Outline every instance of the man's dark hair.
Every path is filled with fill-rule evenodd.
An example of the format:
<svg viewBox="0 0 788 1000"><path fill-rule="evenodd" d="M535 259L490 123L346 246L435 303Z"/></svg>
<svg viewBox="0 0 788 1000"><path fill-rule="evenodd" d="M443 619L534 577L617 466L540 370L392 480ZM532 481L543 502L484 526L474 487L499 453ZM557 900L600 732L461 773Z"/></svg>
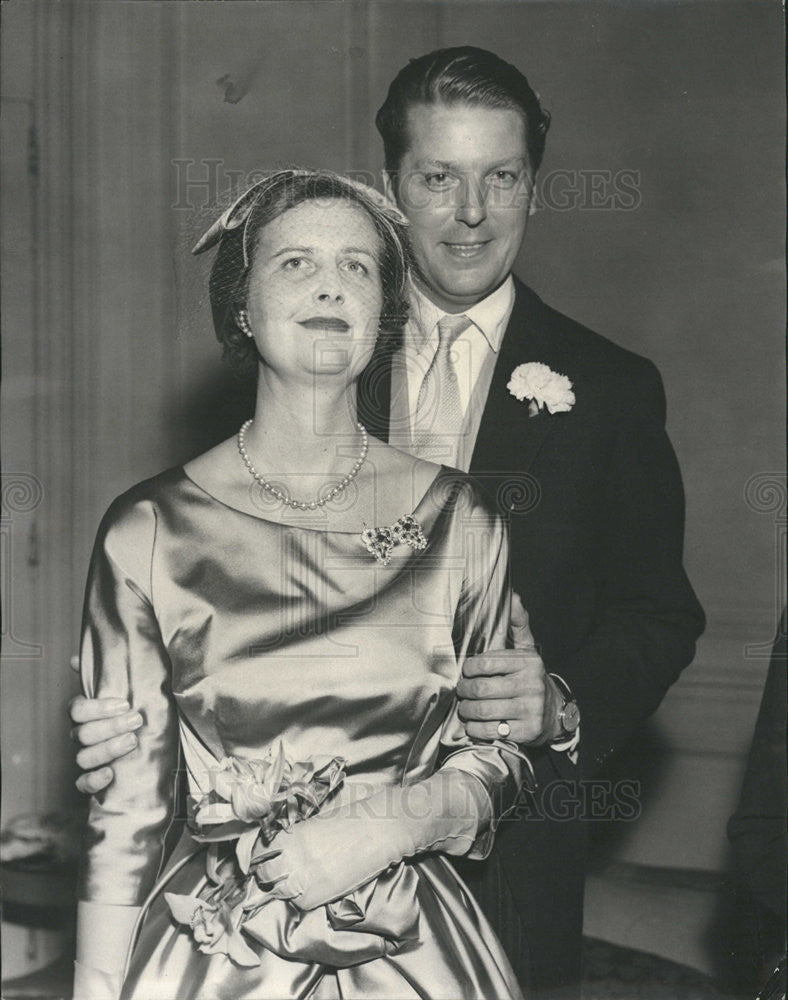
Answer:
<svg viewBox="0 0 788 1000"><path fill-rule="evenodd" d="M376 126L383 140L386 169L392 177L396 175L402 158L409 146L408 125L408 108L413 105L456 104L514 110L520 114L524 120L529 169L534 176L542 160L550 116L540 105L539 100L525 76L514 66L489 51L471 46L464 46L438 50L410 61L397 75L391 83L386 100L377 113Z"/></svg>

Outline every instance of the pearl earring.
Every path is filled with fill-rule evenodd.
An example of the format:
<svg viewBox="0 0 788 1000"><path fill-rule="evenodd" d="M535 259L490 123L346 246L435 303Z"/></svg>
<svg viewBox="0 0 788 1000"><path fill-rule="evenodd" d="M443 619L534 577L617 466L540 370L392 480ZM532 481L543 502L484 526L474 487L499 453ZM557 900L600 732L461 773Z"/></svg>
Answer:
<svg viewBox="0 0 788 1000"><path fill-rule="evenodd" d="M254 335L250 326L247 314L244 310L237 310L237 322L239 327L246 337L250 338Z"/></svg>

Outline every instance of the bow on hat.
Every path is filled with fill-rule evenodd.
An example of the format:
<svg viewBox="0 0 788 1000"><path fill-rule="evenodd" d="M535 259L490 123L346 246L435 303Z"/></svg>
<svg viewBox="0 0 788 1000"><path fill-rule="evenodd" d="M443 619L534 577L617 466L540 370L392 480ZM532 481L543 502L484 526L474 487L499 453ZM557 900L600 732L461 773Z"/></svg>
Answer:
<svg viewBox="0 0 788 1000"><path fill-rule="evenodd" d="M217 245L225 234L233 232L243 226L243 244L244 266L249 264L246 240L246 227L253 209L258 202L273 185L286 177L295 178L299 177L332 178L355 189L375 206L388 220L404 225L408 225L408 220L393 202L369 185L359 182L347 177L326 171L298 170L288 169L269 174L240 195L232 205L210 226L197 242L191 251L193 255L197 255Z"/></svg>

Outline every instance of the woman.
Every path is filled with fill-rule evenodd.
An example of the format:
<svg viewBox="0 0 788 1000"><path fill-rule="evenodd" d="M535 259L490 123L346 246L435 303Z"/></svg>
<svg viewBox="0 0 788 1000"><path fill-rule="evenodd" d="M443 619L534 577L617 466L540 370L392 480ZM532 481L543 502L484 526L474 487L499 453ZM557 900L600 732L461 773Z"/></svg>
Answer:
<svg viewBox="0 0 788 1000"><path fill-rule="evenodd" d="M87 693L128 698L146 719L137 750L117 763L115 782L92 802L83 869L75 991L77 998L116 995L139 998L520 997L517 983L499 944L444 855L486 856L496 822L519 789L519 761L505 745L470 745L455 712L454 690L464 658L502 639L507 618L506 531L462 474L411 457L373 439L356 420L358 379L378 347L403 323L405 279L404 221L370 190L332 175L285 170L253 186L203 237L195 252L219 245L210 285L215 327L230 359L258 366L255 416L233 438L187 464L134 487L111 506L99 531L87 586L82 668ZM162 872L179 768L186 767L192 799L190 826Z"/></svg>

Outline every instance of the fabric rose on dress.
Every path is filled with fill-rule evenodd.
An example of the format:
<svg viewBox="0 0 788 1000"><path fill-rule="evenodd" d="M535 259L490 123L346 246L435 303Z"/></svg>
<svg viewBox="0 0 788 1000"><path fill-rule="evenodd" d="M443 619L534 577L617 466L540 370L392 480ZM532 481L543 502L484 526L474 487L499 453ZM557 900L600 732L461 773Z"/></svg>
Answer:
<svg viewBox="0 0 788 1000"><path fill-rule="evenodd" d="M572 382L564 375L554 372L545 364L538 362L531 362L517 366L512 373L506 389L520 401L529 400L529 416L534 417L545 405L551 414L559 412L568 412L575 403L575 396L572 390Z"/></svg>
<svg viewBox="0 0 788 1000"><path fill-rule="evenodd" d="M165 893L165 899L175 920L191 928L193 939L203 954L226 954L234 962L243 966L257 966L261 963L258 955L248 946L241 932L241 923L244 917L243 905L231 907L227 901L221 899L214 903L193 896Z"/></svg>
<svg viewBox="0 0 788 1000"><path fill-rule="evenodd" d="M257 879L257 869L271 853L269 846L278 833L315 814L344 781L345 761L339 757L302 761L290 760L281 741L276 749L270 747L264 759L224 758L211 773L211 790L199 798L189 798L189 828L194 840L207 845L206 860L207 887L197 895L164 894L174 920L189 927L193 938L200 951L207 954L223 953L239 965L254 966L260 964L258 956L246 943L242 934L243 925L272 899L281 898L275 885Z"/></svg>
<svg viewBox="0 0 788 1000"><path fill-rule="evenodd" d="M197 801L192 800L190 825L193 837L200 842L217 843L236 839L236 854L242 871L248 874L252 852L257 841L266 846L279 831L316 813L344 779L344 760L336 757L320 765L312 761L290 761L281 742L275 752L272 748L264 759L248 760L232 757L225 758L212 773L212 790Z"/></svg>

